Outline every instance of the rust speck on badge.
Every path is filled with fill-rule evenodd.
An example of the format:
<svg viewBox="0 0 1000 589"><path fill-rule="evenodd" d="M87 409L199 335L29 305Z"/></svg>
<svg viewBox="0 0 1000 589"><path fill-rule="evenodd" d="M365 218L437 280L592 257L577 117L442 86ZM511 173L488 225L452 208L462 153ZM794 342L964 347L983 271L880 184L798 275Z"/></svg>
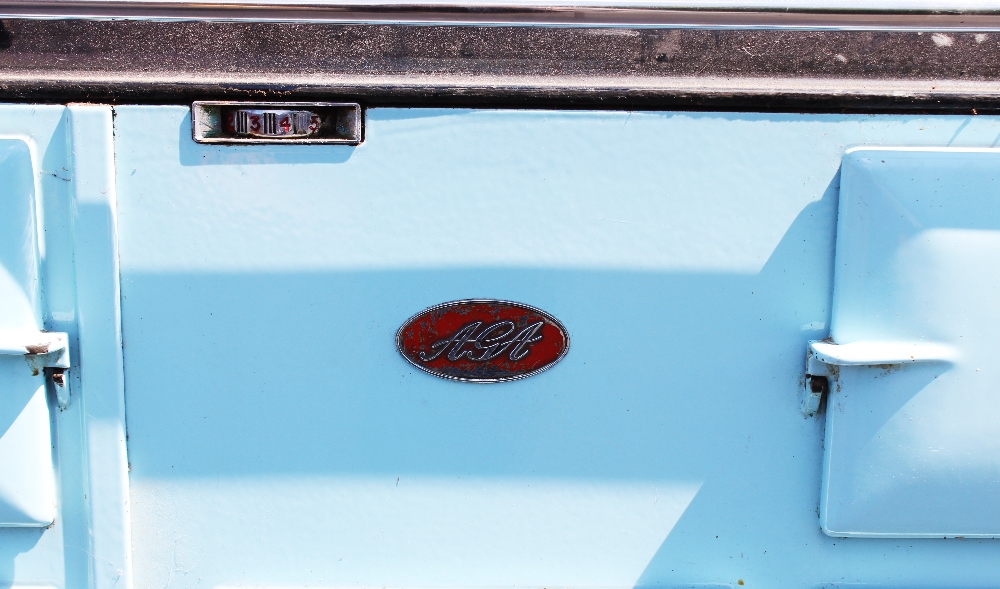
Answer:
<svg viewBox="0 0 1000 589"><path fill-rule="evenodd" d="M562 324L551 315L534 307L514 302L490 299L476 299L449 302L429 308L410 318L397 332L397 348L405 359L418 368L438 377L466 382L493 383L529 377L549 368L561 360L569 350L569 336Z"/></svg>

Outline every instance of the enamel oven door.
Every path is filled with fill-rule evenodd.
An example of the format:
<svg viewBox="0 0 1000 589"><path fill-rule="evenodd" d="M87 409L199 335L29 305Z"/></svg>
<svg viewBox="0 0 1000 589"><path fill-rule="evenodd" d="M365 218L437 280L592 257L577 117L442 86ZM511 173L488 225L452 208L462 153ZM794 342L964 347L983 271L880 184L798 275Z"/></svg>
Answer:
<svg viewBox="0 0 1000 589"><path fill-rule="evenodd" d="M42 319L39 273L39 246L36 217L36 195L33 164L29 144L20 138L0 139L0 527L46 527L55 519L56 500L50 428L50 416L43 371L46 365L44 352L49 352L47 335L41 333Z"/></svg>
<svg viewBox="0 0 1000 589"><path fill-rule="evenodd" d="M824 531L835 536L937 537L990 537L1000 535L1000 356L1000 265L1000 152L989 150L880 148L851 150L844 158L840 196L831 341L816 348L828 354L833 376L827 410L822 516Z"/></svg>

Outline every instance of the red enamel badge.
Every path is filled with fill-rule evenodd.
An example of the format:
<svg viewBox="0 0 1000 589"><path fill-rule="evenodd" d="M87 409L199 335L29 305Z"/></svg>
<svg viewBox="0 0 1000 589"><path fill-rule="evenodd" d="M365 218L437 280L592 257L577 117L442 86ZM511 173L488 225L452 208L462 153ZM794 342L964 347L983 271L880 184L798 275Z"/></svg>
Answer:
<svg viewBox="0 0 1000 589"><path fill-rule="evenodd" d="M549 314L536 308L513 302L488 299L451 301L422 311L404 323L397 333L397 348L404 358L418 368L441 378L472 382L488 383L519 379L534 375L552 366L564 357L569 348L569 336L562 324Z"/></svg>

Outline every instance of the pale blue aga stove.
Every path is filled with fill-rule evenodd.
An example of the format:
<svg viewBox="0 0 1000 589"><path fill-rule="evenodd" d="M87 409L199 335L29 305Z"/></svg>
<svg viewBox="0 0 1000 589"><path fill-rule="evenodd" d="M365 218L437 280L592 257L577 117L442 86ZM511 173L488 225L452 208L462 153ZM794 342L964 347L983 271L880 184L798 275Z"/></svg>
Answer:
<svg viewBox="0 0 1000 589"><path fill-rule="evenodd" d="M629 2L146 2L0 2L0 452L0 589L785 589L986 589L1000 586L1000 115L1000 5L990 1L841 3Z"/></svg>

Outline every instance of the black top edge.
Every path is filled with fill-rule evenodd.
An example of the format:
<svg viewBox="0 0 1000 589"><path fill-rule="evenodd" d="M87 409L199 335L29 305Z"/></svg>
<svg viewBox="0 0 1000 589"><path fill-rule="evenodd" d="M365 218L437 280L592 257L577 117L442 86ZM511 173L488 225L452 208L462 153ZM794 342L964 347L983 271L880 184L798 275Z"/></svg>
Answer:
<svg viewBox="0 0 1000 589"><path fill-rule="evenodd" d="M873 30L718 29L683 27L561 27L245 22L11 19L0 22L0 100L43 102L182 103L197 99L357 101L370 106L460 106L526 108L767 110L823 112L1000 112L1000 33L989 30L964 32Z"/></svg>

